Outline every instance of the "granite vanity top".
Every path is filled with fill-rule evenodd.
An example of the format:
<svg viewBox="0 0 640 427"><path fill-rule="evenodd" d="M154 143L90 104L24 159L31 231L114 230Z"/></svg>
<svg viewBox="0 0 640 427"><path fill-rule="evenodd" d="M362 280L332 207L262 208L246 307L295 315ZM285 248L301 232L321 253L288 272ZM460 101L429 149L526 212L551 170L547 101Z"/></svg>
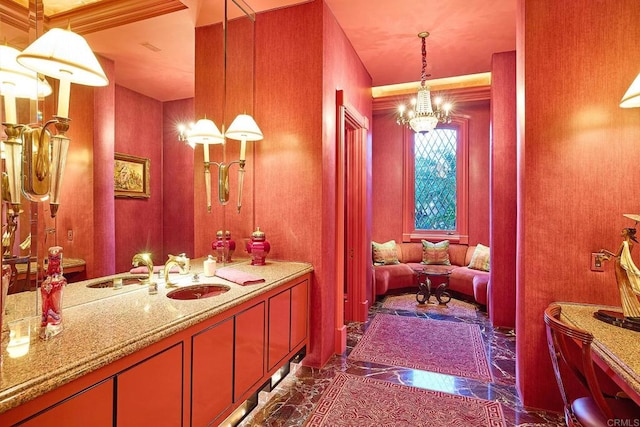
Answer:
<svg viewBox="0 0 640 427"><path fill-rule="evenodd" d="M190 300L177 300L166 297L169 290L165 288L163 279L158 279L158 295L149 295L146 285L128 284L117 290L111 288L89 288L88 285L118 277L132 277L127 273L69 284L65 288L63 298L63 333L46 342L38 338L38 319L35 306L36 292L24 292L8 296L2 341L2 364L0 372L0 414L10 409L123 357L227 310L280 285L312 271L312 266L306 263L279 261L268 261L266 266L253 266L246 261L229 267L264 278L264 283L242 286L217 277L205 277L200 274L199 284L224 284L230 288L228 292L209 298ZM10 358L6 349L9 338L6 324L18 316L24 316L25 311L34 315L31 319L32 327L29 353L19 358ZM180 286L192 284L193 273L201 273L203 264L192 261L191 275L171 274L171 281Z"/></svg>

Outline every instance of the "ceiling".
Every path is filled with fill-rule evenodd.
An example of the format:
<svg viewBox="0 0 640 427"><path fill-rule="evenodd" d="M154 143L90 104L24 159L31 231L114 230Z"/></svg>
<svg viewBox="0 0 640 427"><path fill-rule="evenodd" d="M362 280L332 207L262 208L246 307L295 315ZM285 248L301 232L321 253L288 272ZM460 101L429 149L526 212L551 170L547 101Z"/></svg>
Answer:
<svg viewBox="0 0 640 427"><path fill-rule="evenodd" d="M378 86L419 81L421 68L421 45L417 34L422 31L430 32L427 42L428 73L431 79L490 72L491 54L515 49L516 0L396 0L325 0L373 79L373 85ZM44 0L44 14L49 27L64 27L69 23L74 31L82 33L95 52L115 61L115 83L161 101L189 98L194 95L194 27L220 22L224 13L224 1L217 0ZM21 15L17 10L26 8L29 0L0 0L0 37L13 47L24 48L28 43L27 27L17 28L11 17ZM257 13L308 1L292 0L246 0Z"/></svg>

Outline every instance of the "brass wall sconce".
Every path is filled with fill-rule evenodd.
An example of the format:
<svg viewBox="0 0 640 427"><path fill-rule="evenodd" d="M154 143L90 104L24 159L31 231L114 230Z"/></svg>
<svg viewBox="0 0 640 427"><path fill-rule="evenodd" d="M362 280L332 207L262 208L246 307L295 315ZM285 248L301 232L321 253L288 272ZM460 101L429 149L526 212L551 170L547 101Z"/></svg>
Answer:
<svg viewBox="0 0 640 427"><path fill-rule="evenodd" d="M226 205L230 199L229 176L229 168L236 163L239 167L238 172L238 191L237 212L240 212L242 204L242 193L246 161L246 141L256 141L264 139L262 133L252 116L245 114L240 114L233 121L224 135L220 131L213 121L206 118L200 120L189 129L181 128L178 140L186 141L193 147L197 144L204 144L205 185L207 196L207 210L211 212L211 198L210 165L218 166L218 200L221 205ZM228 163L220 162L210 162L208 144L225 144L225 138L237 140L241 142L239 159Z"/></svg>
<svg viewBox="0 0 640 427"><path fill-rule="evenodd" d="M49 200L52 218L56 216L59 207L61 187L70 138L65 135L69 128L69 103L71 83L93 86L106 86L109 82L97 59L83 37L67 29L53 28L43 35L21 52L5 45L0 66L0 93L4 96L5 108L5 119L3 123L7 137L3 143L6 156L6 171L9 184L9 192L6 196L13 210L18 214L21 194L31 201L38 202ZM17 123L15 97L40 99L52 92L46 80L39 77L37 73L59 80L57 114L41 126L26 125ZM55 133L50 130L50 126L56 127ZM4 52L12 54L5 57Z"/></svg>

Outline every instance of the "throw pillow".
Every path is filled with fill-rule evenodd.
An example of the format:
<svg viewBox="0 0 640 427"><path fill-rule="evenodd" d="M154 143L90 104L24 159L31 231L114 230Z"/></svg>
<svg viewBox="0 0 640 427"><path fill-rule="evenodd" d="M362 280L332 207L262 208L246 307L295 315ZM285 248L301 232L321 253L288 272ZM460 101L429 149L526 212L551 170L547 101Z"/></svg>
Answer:
<svg viewBox="0 0 640 427"><path fill-rule="evenodd" d="M372 242L373 256L373 261L374 265L382 265L399 264L399 263L395 239L387 242L383 243Z"/></svg>
<svg viewBox="0 0 640 427"><path fill-rule="evenodd" d="M449 248L449 241L445 240L437 243L433 243L423 240L422 239L423 251L423 257L422 262L423 264L440 265L451 265L448 252Z"/></svg>
<svg viewBox="0 0 640 427"><path fill-rule="evenodd" d="M485 271L490 271L490 248L481 244L478 244L473 252L468 268Z"/></svg>

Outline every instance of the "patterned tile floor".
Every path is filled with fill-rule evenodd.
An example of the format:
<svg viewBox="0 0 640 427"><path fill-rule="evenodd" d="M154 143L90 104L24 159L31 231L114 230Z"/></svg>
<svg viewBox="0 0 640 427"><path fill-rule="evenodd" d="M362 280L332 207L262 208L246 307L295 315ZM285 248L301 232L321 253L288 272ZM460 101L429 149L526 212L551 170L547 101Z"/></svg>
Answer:
<svg viewBox="0 0 640 427"><path fill-rule="evenodd" d="M565 426L562 414L522 407L515 388L515 336L512 330L501 330L492 328L486 314L478 310L475 316L453 316L421 310L402 310L382 308L382 301L377 301L371 309L367 323L354 322L348 325L347 351L341 355L334 355L321 370L300 365L292 365L291 373L286 377L269 393L261 393L258 405L239 425L244 427L249 426L302 426L318 401L323 391L331 381L336 371L346 372L355 375L367 376L417 387L497 401L502 404L507 425L527 427L532 426ZM379 365L346 359L348 355L361 337L372 319L377 313L381 313L474 323L480 326L491 366L494 382L490 383L469 379L405 368Z"/></svg>

